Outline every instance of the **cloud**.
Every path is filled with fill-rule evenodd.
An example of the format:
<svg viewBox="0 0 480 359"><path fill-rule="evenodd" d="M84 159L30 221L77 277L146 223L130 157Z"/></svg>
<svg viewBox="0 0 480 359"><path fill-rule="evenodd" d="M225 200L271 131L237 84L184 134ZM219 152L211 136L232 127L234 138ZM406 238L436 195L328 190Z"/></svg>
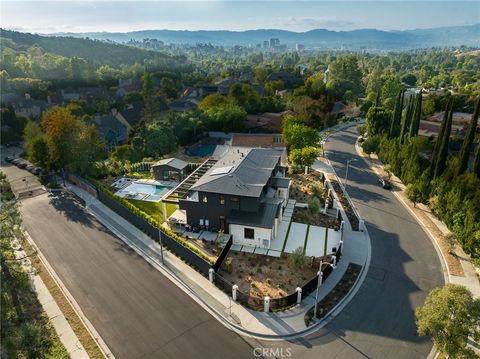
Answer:
<svg viewBox="0 0 480 359"><path fill-rule="evenodd" d="M341 29L343 30L358 27L358 24L353 22L341 19L321 17L290 17L288 18L279 18L273 25L277 27L286 28L290 28L295 29L298 31L305 31L320 28L325 28L335 30Z"/></svg>

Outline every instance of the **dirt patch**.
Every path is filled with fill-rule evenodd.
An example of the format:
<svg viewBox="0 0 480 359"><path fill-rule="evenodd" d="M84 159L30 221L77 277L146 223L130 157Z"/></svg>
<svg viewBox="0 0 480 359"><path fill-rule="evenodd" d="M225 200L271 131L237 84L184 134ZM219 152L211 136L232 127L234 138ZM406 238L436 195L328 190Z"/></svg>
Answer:
<svg viewBox="0 0 480 359"><path fill-rule="evenodd" d="M225 245L225 242L209 241L202 239L195 238L189 237L184 237L186 241L194 246L201 251L207 256L214 262L216 261L222 250Z"/></svg>
<svg viewBox="0 0 480 359"><path fill-rule="evenodd" d="M304 173L298 174L294 174L290 177L292 181L290 191L290 197L298 202L303 203L308 203L309 199L313 196L318 198L321 206L324 206L328 193L319 178L319 172L311 172L305 175Z"/></svg>
<svg viewBox="0 0 480 359"><path fill-rule="evenodd" d="M238 285L240 292L255 297L261 298L268 296L271 298L280 298L295 292L296 287L301 287L315 276L318 270L318 259L310 262L301 270L296 270L292 268L286 255L278 258L263 255L241 252L231 251L220 270L220 275L230 282L234 284Z"/></svg>
<svg viewBox="0 0 480 359"><path fill-rule="evenodd" d="M322 212L313 213L307 208L303 208L295 207L293 213L292 217L292 221L307 224L329 228L339 230L340 226L337 218L321 213Z"/></svg>

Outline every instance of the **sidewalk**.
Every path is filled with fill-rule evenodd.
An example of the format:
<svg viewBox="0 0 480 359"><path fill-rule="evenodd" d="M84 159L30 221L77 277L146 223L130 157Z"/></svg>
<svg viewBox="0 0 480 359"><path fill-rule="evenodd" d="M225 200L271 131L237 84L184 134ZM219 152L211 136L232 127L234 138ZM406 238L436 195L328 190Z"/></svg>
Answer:
<svg viewBox="0 0 480 359"><path fill-rule="evenodd" d="M37 295L39 301L55 330L61 342L72 359L83 359L90 358L88 354L62 312L40 276L34 269L24 250L21 247L17 240L14 243L16 248L14 252L16 258L27 258L22 261L22 265L26 272L30 274L32 285Z"/></svg>
<svg viewBox="0 0 480 359"><path fill-rule="evenodd" d="M405 193L406 187L397 176L391 175L391 181L394 186L393 193L419 222L434 244L440 257L442 258L442 264L444 267L446 281L450 283L459 284L468 288L476 298L480 297L480 283L478 278L476 269L471 262L469 256L462 250L460 246L456 246L455 251L455 255L449 254L448 247L443 238L447 235L451 233L443 222L438 219L426 205L422 204L418 204L414 207L413 203L409 200ZM379 176L387 176L383 164L374 153L369 157L363 153L362 148L356 143L356 150Z"/></svg>
<svg viewBox="0 0 480 359"><path fill-rule="evenodd" d="M266 313L250 310L232 301L229 296L219 289L206 278L168 251L164 251L165 265L161 265L160 245L91 195L74 185L68 183L67 188L85 201L87 209L102 223L158 270L164 274L225 326L239 333L265 339L290 338L302 336L317 329L325 324L342 309L354 295L360 286L364 276L357 280L352 290L327 317L320 321L316 325L307 328L304 321L305 314L315 303L315 293L311 294L298 305L287 311L274 313L270 312ZM353 232L347 223L345 233L343 255L336 268L325 281L319 289L319 300L323 299L340 280L350 262L362 265L363 269L369 258L369 241L365 238L369 234L361 232ZM364 269L361 274L367 274Z"/></svg>

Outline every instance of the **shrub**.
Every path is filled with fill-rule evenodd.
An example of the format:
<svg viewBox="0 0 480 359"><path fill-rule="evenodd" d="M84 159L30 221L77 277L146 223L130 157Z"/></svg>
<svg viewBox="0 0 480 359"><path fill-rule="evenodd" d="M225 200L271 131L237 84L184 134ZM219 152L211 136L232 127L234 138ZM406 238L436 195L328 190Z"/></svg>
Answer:
<svg viewBox="0 0 480 359"><path fill-rule="evenodd" d="M225 260L224 267L225 271L229 273L232 273L233 269L233 259L230 257Z"/></svg>
<svg viewBox="0 0 480 359"><path fill-rule="evenodd" d="M316 197L311 197L308 204L308 208L311 213L318 213L320 209L320 203L318 198Z"/></svg>
<svg viewBox="0 0 480 359"><path fill-rule="evenodd" d="M294 250L294 252L289 255L289 262L293 269L297 270L301 269L307 265L308 259L306 255L305 255L302 247L298 247L298 248Z"/></svg>

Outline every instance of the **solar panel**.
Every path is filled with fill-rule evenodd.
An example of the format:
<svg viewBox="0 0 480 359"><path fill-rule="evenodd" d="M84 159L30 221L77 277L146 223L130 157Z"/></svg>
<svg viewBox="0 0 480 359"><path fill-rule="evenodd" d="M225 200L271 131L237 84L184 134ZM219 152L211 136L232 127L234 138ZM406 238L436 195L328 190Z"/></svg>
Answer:
<svg viewBox="0 0 480 359"><path fill-rule="evenodd" d="M217 175L226 174L230 172L233 168L235 166L228 166L224 167L220 167L213 170L210 174L211 175Z"/></svg>

